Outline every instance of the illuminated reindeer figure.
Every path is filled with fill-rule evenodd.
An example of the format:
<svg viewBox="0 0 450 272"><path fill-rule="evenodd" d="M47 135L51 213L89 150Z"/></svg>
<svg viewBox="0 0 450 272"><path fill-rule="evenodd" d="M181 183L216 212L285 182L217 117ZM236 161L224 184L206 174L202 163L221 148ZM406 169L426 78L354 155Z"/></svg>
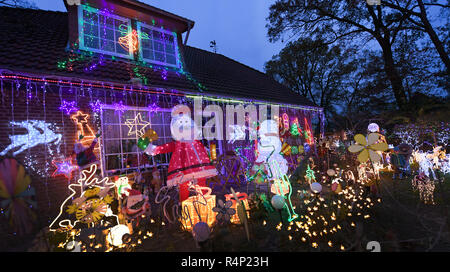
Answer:
<svg viewBox="0 0 450 272"><path fill-rule="evenodd" d="M54 133L49 127L51 124L45 122L40 120L28 120L30 121L14 122L10 122L10 125L18 126L27 129L28 133L19 135L10 135L11 144L0 153L0 157L6 155L9 151L20 147L20 149L12 153L15 156L26 150L41 144L48 144L54 142L54 144L59 144L63 135Z"/></svg>

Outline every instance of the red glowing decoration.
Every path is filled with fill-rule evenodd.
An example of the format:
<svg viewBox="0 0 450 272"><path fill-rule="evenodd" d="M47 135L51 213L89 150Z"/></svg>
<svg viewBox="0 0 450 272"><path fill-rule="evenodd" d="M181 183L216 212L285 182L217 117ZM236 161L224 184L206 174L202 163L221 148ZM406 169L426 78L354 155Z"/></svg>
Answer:
<svg viewBox="0 0 450 272"><path fill-rule="evenodd" d="M52 164L57 168L53 174L52 173L52 177L63 175L69 180L71 180L72 176L72 172L78 168L77 166L72 164L72 160L71 158L67 158L62 161L52 161Z"/></svg>

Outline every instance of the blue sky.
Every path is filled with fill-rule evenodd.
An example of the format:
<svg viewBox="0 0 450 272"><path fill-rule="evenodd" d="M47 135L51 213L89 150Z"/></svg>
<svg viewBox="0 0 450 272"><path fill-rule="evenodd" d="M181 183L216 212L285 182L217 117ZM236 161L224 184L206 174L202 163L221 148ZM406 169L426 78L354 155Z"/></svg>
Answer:
<svg viewBox="0 0 450 272"><path fill-rule="evenodd" d="M212 51L208 44L213 40L216 40L219 53L258 70L263 71L264 63L269 60L283 48L284 44L280 42L274 44L269 42L267 36L267 31L265 27L266 19L269 14L269 7L273 0L157 0L142 0L140 1L189 19L195 21L195 25L189 36L188 45L206 50ZM63 0L34 0L38 7L45 10L53 10L66 11Z"/></svg>

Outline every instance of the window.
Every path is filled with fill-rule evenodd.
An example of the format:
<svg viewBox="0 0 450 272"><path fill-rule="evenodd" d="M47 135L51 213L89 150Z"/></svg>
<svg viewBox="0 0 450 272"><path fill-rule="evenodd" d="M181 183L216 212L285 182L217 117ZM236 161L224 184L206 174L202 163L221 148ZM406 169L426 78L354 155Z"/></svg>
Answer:
<svg viewBox="0 0 450 272"><path fill-rule="evenodd" d="M119 42L119 38L124 37L132 33L131 20L115 15L109 14L108 12L89 7L81 4L78 9L79 23L79 41L80 49L100 53L132 59L134 57L132 50L122 47Z"/></svg>
<svg viewBox="0 0 450 272"><path fill-rule="evenodd" d="M155 145L161 145L173 141L170 130L170 124L171 118L170 109L163 109L156 113L150 113L148 108L142 107L128 107L123 113L115 110L113 106L103 105L101 116L102 130L102 163L103 171L107 174L111 174L116 171L123 171L134 170L138 168L148 168L157 165L167 165L170 160L170 154L163 154L152 157L145 155L142 150L138 148L137 143L140 131L145 132L148 128L152 128L159 136L157 141L151 143Z"/></svg>
<svg viewBox="0 0 450 272"><path fill-rule="evenodd" d="M144 23L138 22L137 27L138 34L140 47L140 56L142 59L151 63L175 67L179 67L178 51L177 42L177 34L172 32L153 27Z"/></svg>

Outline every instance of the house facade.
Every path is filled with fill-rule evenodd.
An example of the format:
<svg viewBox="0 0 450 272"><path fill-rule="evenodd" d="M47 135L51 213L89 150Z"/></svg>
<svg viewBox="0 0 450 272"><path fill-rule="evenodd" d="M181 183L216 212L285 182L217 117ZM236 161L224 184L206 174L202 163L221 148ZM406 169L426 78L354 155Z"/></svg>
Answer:
<svg viewBox="0 0 450 272"><path fill-rule="evenodd" d="M35 206L41 225L49 224L58 212L60 205L70 193L68 187L80 177L80 169L75 158L77 142L87 147L93 145L93 153L98 161L98 175L109 177L159 171L164 185L171 153L149 156L138 147L139 138L150 128L159 136L152 144L159 146L173 141L170 127L174 105L187 105L191 110L192 119L202 128L203 136L201 140L213 162L222 155L245 148L250 150L255 147L257 127L262 119L275 119L280 126L280 132L291 128L293 123L297 124L299 135L293 142L283 141L289 146L295 146L298 151L285 155L293 165L297 160L299 146L315 150L314 123L323 126L323 109L314 106L311 102L260 72L224 56L188 46L189 33L195 30L193 21L133 0L87 0L78 5L70 5L65 1L67 12L62 12L0 7L0 23L3 33L0 43L0 159L12 158L22 165L31 178L29 186L34 189Z"/></svg>

